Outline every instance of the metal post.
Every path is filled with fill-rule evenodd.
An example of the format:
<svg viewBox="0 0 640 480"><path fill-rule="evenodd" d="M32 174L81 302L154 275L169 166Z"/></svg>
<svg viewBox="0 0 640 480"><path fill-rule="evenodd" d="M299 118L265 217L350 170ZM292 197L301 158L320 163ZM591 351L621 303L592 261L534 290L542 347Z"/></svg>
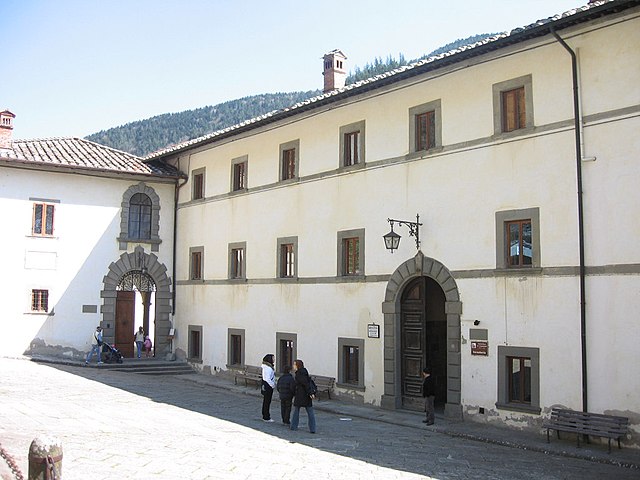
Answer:
<svg viewBox="0 0 640 480"><path fill-rule="evenodd" d="M61 443L57 438L37 437L31 443L28 456L29 466L28 480L59 480L63 477L61 475L62 469L62 460L63 456Z"/></svg>

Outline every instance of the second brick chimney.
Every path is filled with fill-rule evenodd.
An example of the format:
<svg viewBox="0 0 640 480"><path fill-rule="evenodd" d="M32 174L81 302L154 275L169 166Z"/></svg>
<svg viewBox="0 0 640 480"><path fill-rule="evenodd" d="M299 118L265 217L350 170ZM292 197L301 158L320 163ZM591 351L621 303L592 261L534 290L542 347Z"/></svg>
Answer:
<svg viewBox="0 0 640 480"><path fill-rule="evenodd" d="M12 147L13 120L15 116L12 112L7 110L0 112L0 149L11 149Z"/></svg>

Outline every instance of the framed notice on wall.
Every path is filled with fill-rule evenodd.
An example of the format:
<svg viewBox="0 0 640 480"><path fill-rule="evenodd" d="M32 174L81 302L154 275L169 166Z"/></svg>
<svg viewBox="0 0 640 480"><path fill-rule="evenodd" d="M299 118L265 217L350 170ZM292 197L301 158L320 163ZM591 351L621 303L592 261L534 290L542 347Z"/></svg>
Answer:
<svg viewBox="0 0 640 480"><path fill-rule="evenodd" d="M379 328L380 326L374 323L370 324L368 324L368 338L380 338L380 330Z"/></svg>
<svg viewBox="0 0 640 480"><path fill-rule="evenodd" d="M484 356L488 356L488 342L486 341L471 341L471 354L474 355Z"/></svg>

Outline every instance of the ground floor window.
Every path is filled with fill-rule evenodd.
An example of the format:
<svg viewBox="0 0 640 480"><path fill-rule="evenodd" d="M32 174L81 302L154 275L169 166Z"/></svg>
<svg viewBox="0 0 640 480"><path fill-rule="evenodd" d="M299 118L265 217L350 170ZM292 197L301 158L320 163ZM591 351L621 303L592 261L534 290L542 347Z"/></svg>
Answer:
<svg viewBox="0 0 640 480"><path fill-rule="evenodd" d="M339 385L349 388L364 389L364 340L351 338L338 338L338 369L339 371L338 380Z"/></svg>
<svg viewBox="0 0 640 480"><path fill-rule="evenodd" d="M536 413L540 413L539 390L539 349L526 347L498 346L498 401L495 406L503 409Z"/></svg>
<svg viewBox="0 0 640 480"><path fill-rule="evenodd" d="M276 366L278 374L284 373L284 366L292 367L293 363L296 358L297 352L296 346L297 344L297 334L286 333L276 332L276 358L277 364Z"/></svg>
<svg viewBox="0 0 640 480"><path fill-rule="evenodd" d="M189 358L190 360L201 361L202 359L202 326L188 325L188 346Z"/></svg>
<svg viewBox="0 0 640 480"><path fill-rule="evenodd" d="M228 367L239 367L244 366L245 360L245 333L244 329L230 329L228 331Z"/></svg>

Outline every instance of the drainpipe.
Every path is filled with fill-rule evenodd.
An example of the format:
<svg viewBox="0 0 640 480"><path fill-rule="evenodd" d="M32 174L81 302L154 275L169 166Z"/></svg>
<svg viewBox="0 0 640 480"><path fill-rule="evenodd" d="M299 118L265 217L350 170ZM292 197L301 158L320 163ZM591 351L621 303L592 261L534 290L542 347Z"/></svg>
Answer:
<svg viewBox="0 0 640 480"><path fill-rule="evenodd" d="M574 117L576 160L577 192L578 220L579 252L580 301L580 323L581 345L582 367L582 406L584 412L588 411L587 368L586 325L585 277L584 231L583 206L582 173L581 123L580 100L578 86L578 78L577 57L575 53L567 44L556 32L554 28L550 26L550 32L555 38L567 51L571 55L573 91Z"/></svg>
<svg viewBox="0 0 640 480"><path fill-rule="evenodd" d="M188 179L186 177L181 185L178 178L176 181L174 199L173 239L172 266L172 318L175 314L176 306L176 267L177 249L176 245L177 237L177 226L178 206L179 190L187 183ZM178 161L178 171L179 167L179 158Z"/></svg>

